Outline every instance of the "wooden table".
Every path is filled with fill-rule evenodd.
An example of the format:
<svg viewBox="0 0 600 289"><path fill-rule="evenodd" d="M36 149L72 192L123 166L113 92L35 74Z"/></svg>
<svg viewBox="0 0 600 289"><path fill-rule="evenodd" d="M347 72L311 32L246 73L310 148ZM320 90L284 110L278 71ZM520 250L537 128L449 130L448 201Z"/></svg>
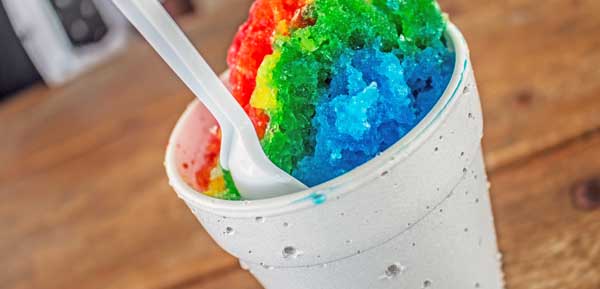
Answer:
<svg viewBox="0 0 600 289"><path fill-rule="evenodd" d="M260 285L229 256L217 247L169 187L162 166L163 154L170 130L192 96L144 42L136 41L128 51L68 85L58 89L32 88L0 105L0 289L36 288L205 289L259 289ZM483 102L486 126L484 143L500 245L503 254L508 288L561 288L600 289L600 210L596 209L600 200L600 20L600 0L527 0L493 1L446 0L440 2L469 39ZM226 49L237 25L244 20L248 0L234 0L232 5L211 14L184 21L184 26L216 70L223 70Z"/></svg>

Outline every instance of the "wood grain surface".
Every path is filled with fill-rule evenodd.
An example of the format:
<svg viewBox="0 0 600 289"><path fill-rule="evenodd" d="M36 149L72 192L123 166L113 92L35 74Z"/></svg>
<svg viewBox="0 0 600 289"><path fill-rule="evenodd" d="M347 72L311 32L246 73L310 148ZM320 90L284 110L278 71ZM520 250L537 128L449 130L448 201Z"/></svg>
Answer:
<svg viewBox="0 0 600 289"><path fill-rule="evenodd" d="M162 164L167 138L178 116L193 97L145 43L138 39L121 55L63 87L51 89L34 87L0 104L0 289L124 288L179 289L259 289L260 285L246 272L240 269L237 261L218 248L168 186ZM464 33L470 45L484 109L485 125L484 148L492 186L493 203L509 289L600 288L600 210L588 210L575 206L571 193L578 184L600 179L600 20L600 0L526 0L488 1L446 0L439 2ZM234 32L246 16L249 0L227 0L221 5L211 5L208 13L180 21L215 70L225 70L225 53ZM600 189L588 186L588 202L599 199Z"/></svg>

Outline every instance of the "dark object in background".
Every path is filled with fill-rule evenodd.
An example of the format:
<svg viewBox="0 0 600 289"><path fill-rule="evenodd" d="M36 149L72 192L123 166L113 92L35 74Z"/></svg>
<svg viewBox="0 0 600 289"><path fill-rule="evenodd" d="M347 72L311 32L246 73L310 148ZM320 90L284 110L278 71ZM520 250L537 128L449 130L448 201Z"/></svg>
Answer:
<svg viewBox="0 0 600 289"><path fill-rule="evenodd" d="M108 29L97 8L91 0L82 0L78 3L72 0L49 0L55 10L58 17L72 45L76 47L80 47L100 41L106 34Z"/></svg>
<svg viewBox="0 0 600 289"><path fill-rule="evenodd" d="M3 5L0 0L0 89L0 100L6 96L13 93L18 90L38 81L42 79L27 55L12 27Z"/></svg>
<svg viewBox="0 0 600 289"><path fill-rule="evenodd" d="M195 8L191 1L192 0L163 0L161 1L171 16L175 18L181 15L183 15L194 12ZM206 0L209 1L215 1L213 0Z"/></svg>
<svg viewBox="0 0 600 289"><path fill-rule="evenodd" d="M128 23L109 0L1 0L3 23L1 28L3 33L11 37L2 38L0 54L0 78L4 80L0 84L1 96L11 93L41 78L47 84L51 86L63 84L98 63L103 61L124 47L130 32Z"/></svg>
<svg viewBox="0 0 600 289"><path fill-rule="evenodd" d="M59 85L67 81L94 64L101 61L124 46L127 37L129 25L109 0L0 0L0 99L42 79L49 85ZM173 17L193 12L193 6L190 0L168 0L162 2Z"/></svg>
<svg viewBox="0 0 600 289"><path fill-rule="evenodd" d="M572 191L572 198L576 207L582 210L590 210L600 209L600 177L596 177L580 182L574 187Z"/></svg>

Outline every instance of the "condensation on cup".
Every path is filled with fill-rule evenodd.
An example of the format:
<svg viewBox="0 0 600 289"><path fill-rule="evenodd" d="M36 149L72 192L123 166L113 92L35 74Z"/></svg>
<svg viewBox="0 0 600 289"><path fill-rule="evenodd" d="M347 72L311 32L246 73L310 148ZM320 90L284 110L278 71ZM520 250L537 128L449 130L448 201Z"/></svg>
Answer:
<svg viewBox="0 0 600 289"><path fill-rule="evenodd" d="M250 271L266 289L340 289L439 288L452 289L479 288L500 289L504 286L488 189L488 184L481 150L482 116L480 101L466 43L459 30L450 23L446 36L456 53L456 66L448 88L430 113L406 136L379 156L350 172L326 183L302 192L275 198L255 201L227 201L211 198L196 191L185 182L178 170L181 163L181 139L193 144L186 153L202 153L203 134L216 123L203 106L195 101L182 116L172 134L166 155L166 168L171 185L216 242L225 250L239 259L243 268Z"/></svg>

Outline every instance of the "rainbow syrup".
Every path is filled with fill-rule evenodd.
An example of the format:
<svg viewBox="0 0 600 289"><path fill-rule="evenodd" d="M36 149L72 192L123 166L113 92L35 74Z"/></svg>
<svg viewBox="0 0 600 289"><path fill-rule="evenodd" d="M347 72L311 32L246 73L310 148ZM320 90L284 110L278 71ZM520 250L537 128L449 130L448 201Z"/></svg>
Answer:
<svg viewBox="0 0 600 289"><path fill-rule="evenodd" d="M434 0L307 0L303 1L281 0L258 0L252 6L249 18L240 28L229 51L228 62L231 70L230 79L233 94L252 119L266 154L275 164L309 186L317 185L343 174L371 159L395 143L416 125L430 110L445 90L453 71L454 55L446 46L442 37L447 23ZM211 196L233 200L240 198L230 176L218 168L218 137L214 137L207 154L210 158L197 174L197 182Z"/></svg>

